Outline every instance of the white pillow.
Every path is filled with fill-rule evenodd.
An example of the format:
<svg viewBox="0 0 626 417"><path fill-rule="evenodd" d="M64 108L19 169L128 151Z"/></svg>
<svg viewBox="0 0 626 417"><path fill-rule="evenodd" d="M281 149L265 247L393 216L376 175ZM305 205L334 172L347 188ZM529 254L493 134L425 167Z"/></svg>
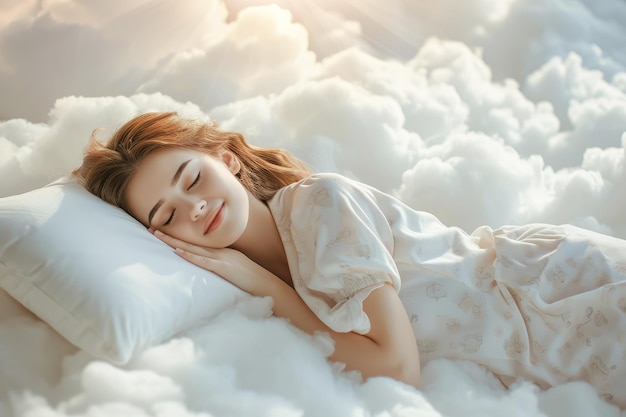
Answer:
<svg viewBox="0 0 626 417"><path fill-rule="evenodd" d="M45 187L22 194L0 199L0 286L26 307L75 345L93 355L117 363L125 363L135 354L151 345L159 343L215 315L247 294L218 276L185 261L125 212L95 197L71 179L62 179Z"/></svg>

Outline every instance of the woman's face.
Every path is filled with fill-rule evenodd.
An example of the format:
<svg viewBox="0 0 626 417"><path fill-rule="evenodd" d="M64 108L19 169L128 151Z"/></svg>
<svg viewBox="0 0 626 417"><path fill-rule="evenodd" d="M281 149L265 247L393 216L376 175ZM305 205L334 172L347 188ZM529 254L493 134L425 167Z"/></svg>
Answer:
<svg viewBox="0 0 626 417"><path fill-rule="evenodd" d="M128 185L127 196L131 214L146 226L156 229L181 240L206 247L219 248L230 246L242 235L248 223L249 209L248 193L235 176L240 167L239 162L232 153L225 151L214 157L201 152L183 149L168 149L152 152L141 162Z"/></svg>

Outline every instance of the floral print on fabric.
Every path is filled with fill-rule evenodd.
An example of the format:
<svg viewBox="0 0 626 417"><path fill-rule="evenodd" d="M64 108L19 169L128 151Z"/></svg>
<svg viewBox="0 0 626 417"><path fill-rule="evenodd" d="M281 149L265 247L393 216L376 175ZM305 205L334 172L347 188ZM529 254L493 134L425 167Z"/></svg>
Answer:
<svg viewBox="0 0 626 417"><path fill-rule="evenodd" d="M473 360L507 381L522 377L545 387L573 380L586 380L608 401L626 408L626 277L626 241L567 225L557 226L538 224L504 227L494 230L484 226L469 234L458 228L445 226L431 214L413 210L395 198L368 186L335 174L318 174L280 190L269 202L286 250L295 289L307 304L328 326L337 331L369 332L369 321L361 305L370 292L388 282L396 288L410 318L423 362L437 358Z"/></svg>

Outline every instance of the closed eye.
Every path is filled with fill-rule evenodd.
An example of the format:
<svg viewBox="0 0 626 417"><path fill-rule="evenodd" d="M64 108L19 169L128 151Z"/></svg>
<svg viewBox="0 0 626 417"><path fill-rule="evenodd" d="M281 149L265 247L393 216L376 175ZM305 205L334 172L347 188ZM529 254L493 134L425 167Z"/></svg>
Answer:
<svg viewBox="0 0 626 417"><path fill-rule="evenodd" d="M187 190L189 190L195 186L199 181L201 176L200 173L198 173L195 179L188 188Z"/></svg>
<svg viewBox="0 0 626 417"><path fill-rule="evenodd" d="M167 226L172 222L174 215L174 214L176 210L174 209L171 214L167 220L164 224L163 226Z"/></svg>

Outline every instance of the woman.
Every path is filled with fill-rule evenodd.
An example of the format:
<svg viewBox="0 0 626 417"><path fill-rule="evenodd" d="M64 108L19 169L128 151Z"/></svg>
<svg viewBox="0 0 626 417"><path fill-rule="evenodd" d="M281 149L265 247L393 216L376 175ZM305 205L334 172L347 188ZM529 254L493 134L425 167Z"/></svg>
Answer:
<svg viewBox="0 0 626 417"><path fill-rule="evenodd" d="M285 151L262 149L248 145L241 134L223 131L213 124L180 118L176 113L148 113L127 122L105 145L93 140L80 168L75 171L90 192L130 213L183 258L218 275L253 295L274 297L274 313L307 332L325 331L333 338L336 347L330 359L360 372L365 377L384 375L418 386L421 362L440 357L473 360L496 374L506 385L521 376L545 387L571 380L588 380L606 400L626 408L626 331L626 241L568 226L533 225L492 230L483 226L470 235L457 228L446 227L428 213L414 211L396 199L373 188L334 174L312 174L303 164Z"/></svg>

